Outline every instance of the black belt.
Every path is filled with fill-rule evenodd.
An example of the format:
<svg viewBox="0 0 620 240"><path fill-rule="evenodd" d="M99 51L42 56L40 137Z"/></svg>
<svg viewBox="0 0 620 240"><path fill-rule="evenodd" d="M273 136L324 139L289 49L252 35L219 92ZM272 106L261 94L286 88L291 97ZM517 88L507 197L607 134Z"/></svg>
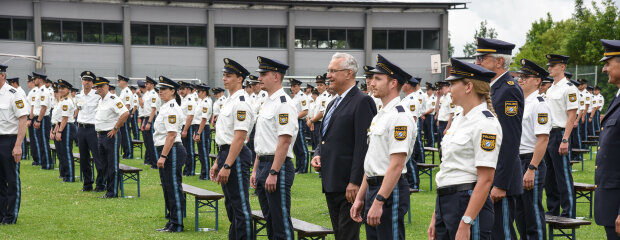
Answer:
<svg viewBox="0 0 620 240"><path fill-rule="evenodd" d="M6 134L8 135L0 135L0 139L9 138L15 137L18 135L14 134L16 135L10 134Z"/></svg>
<svg viewBox="0 0 620 240"><path fill-rule="evenodd" d="M218 150L219 152L224 151L228 151L230 147L230 145L226 144L224 145L220 145L218 146Z"/></svg>
<svg viewBox="0 0 620 240"><path fill-rule="evenodd" d="M266 155L262 156L259 156L258 158L260 162L270 162L274 161L275 156L273 155Z"/></svg>
<svg viewBox="0 0 620 240"><path fill-rule="evenodd" d="M86 124L78 123L78 127L83 128L93 128L95 127L94 124Z"/></svg>
<svg viewBox="0 0 620 240"><path fill-rule="evenodd" d="M100 135L107 135L107 133L111 132L109 131L98 131L97 134Z"/></svg>
<svg viewBox="0 0 620 240"><path fill-rule="evenodd" d="M175 142L173 145L173 147L185 147L181 144L183 143ZM164 146L165 145L160 145L162 146L156 146L156 148L158 151L162 151L162 150Z"/></svg>
<svg viewBox="0 0 620 240"><path fill-rule="evenodd" d="M519 155L521 159L532 159L533 155L533 153L527 153L525 154L521 154Z"/></svg>
<svg viewBox="0 0 620 240"><path fill-rule="evenodd" d="M556 127L552 128L551 132L563 131L566 129L559 127Z"/></svg>
<svg viewBox="0 0 620 240"><path fill-rule="evenodd" d="M476 184L475 181L474 183L470 183L453 185L444 187L437 188L437 194L438 196L442 196L458 192L464 191L473 190Z"/></svg>
<svg viewBox="0 0 620 240"><path fill-rule="evenodd" d="M366 180L369 186L377 186L381 185L384 178L384 176L375 176L371 177L367 177ZM399 178L399 179L403 179L405 178L405 174L401 174Z"/></svg>

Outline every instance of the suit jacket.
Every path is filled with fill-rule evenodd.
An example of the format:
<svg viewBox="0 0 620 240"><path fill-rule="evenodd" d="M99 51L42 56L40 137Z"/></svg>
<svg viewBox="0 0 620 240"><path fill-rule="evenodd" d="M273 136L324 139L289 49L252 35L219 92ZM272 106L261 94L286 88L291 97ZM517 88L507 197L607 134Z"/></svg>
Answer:
<svg viewBox="0 0 620 240"><path fill-rule="evenodd" d="M599 148L597 153L595 171L595 184L597 185L595 201L595 219L597 224L605 226L614 226L615 220L620 213L620 98L615 97L608 109L606 114L601 123L601 131L599 137Z"/></svg>
<svg viewBox="0 0 620 240"><path fill-rule="evenodd" d="M367 134L371 121L377 112L375 103L371 97L363 93L355 85L341 101L333 112L326 130L325 135L320 138L320 143L315 154L321 157L321 170L322 189L324 193L335 192L345 192L349 182L360 186L363 179L364 169L364 161L368 146ZM333 99L326 108L325 115L329 112L335 102ZM324 126L324 122L318 130L322 131Z"/></svg>
<svg viewBox="0 0 620 240"><path fill-rule="evenodd" d="M504 75L497 79L491 88L491 92L492 104L497 116L502 129L502 141L494 177L493 186L506 190L507 196L519 195L523 193L521 162L519 156L519 148L521 139L524 104L524 97L521 89L516 82L507 71Z"/></svg>

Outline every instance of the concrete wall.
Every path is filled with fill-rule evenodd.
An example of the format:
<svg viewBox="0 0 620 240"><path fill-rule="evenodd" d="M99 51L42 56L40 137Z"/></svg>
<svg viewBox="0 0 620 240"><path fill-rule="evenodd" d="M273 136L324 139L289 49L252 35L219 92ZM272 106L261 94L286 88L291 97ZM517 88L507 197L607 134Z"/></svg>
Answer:
<svg viewBox="0 0 620 240"><path fill-rule="evenodd" d="M162 75L172 78L196 78L200 79L204 82L207 77L207 48L175 47L162 47L140 46L131 46L132 56L131 64L133 73L133 77L142 77L146 76L155 77Z"/></svg>
<svg viewBox="0 0 620 240"><path fill-rule="evenodd" d="M90 19L94 20L113 21L122 21L122 6L117 4L114 5L110 4L102 4L80 3L79 4L67 2L59 2L41 1L41 18L51 18L74 19L86 20ZM29 4L30 9L32 9L32 4Z"/></svg>

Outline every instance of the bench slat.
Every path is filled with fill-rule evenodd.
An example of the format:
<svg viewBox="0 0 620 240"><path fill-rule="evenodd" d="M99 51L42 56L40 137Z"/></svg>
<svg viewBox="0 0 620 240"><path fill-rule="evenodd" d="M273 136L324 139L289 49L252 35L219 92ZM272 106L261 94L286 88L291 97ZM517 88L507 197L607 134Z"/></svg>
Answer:
<svg viewBox="0 0 620 240"><path fill-rule="evenodd" d="M123 171L124 172L138 172L142 171L142 169L130 166L120 163L119 164L119 169Z"/></svg>
<svg viewBox="0 0 620 240"><path fill-rule="evenodd" d="M547 224L551 225L556 229L561 229L578 228L583 225L591 225L591 221L561 217L557 216L545 215L545 219Z"/></svg>
<svg viewBox="0 0 620 240"><path fill-rule="evenodd" d="M594 191L596 188L596 186L592 184L583 183L575 182L574 183L574 189L577 191Z"/></svg>
<svg viewBox="0 0 620 240"><path fill-rule="evenodd" d="M292 221L294 230L299 232L302 237L305 236L309 237L312 236L321 236L329 234L333 234L333 230L311 223L305 222L305 221L290 217ZM265 220L262 211L254 210L252 212L253 218L260 220Z"/></svg>
<svg viewBox="0 0 620 240"><path fill-rule="evenodd" d="M224 195L219 193L214 192L183 183L182 186L185 193L192 195L196 198L200 200L218 200L224 197Z"/></svg>

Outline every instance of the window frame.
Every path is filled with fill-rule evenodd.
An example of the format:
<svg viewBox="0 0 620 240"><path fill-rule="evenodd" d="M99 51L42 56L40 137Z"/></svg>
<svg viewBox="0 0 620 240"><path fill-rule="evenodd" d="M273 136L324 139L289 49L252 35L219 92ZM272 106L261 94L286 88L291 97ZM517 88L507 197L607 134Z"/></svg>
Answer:
<svg viewBox="0 0 620 240"><path fill-rule="evenodd" d="M306 48L308 47L303 47L303 42L301 47L294 46L295 49L309 49L332 50L364 50L363 43L362 44L362 48L352 48L349 39L349 31L351 30L362 31L362 35L364 28L346 27L329 27L307 26L295 26L295 33L298 29L309 30L310 32L309 40L314 40L314 30L327 30L327 41L329 44L329 48L319 48L319 44L318 40L314 43L314 47ZM334 48L331 35L332 31L344 31L345 41L345 48ZM366 41L362 38L362 42Z"/></svg>
<svg viewBox="0 0 620 240"><path fill-rule="evenodd" d="M286 26L261 25L215 25L214 28L229 28L230 36L230 44L227 46L221 46L213 45L217 48L225 48L246 49L250 48L273 49L286 49L287 44L285 39L284 43L280 43L280 46L276 47L271 47L271 33L272 29L278 29L278 33L282 30L286 31L287 30ZM233 28L248 28L249 34L248 33L249 43L249 47L244 47L234 46L234 33ZM252 45L252 40L253 38L252 31L254 28L267 29L267 47L256 47Z"/></svg>
<svg viewBox="0 0 620 240"><path fill-rule="evenodd" d="M375 48L371 46L373 50L428 50L439 51L441 48L441 28L373 28L372 31L374 34L374 31L386 31L386 48ZM390 48L389 43L389 36L390 30L395 31L404 31L404 49L398 49ZM424 48L424 31L435 31L439 32L438 40L439 42L439 48L437 49ZM409 31L420 31L420 48L409 48L407 45L407 39ZM374 44L374 39L373 42Z"/></svg>

